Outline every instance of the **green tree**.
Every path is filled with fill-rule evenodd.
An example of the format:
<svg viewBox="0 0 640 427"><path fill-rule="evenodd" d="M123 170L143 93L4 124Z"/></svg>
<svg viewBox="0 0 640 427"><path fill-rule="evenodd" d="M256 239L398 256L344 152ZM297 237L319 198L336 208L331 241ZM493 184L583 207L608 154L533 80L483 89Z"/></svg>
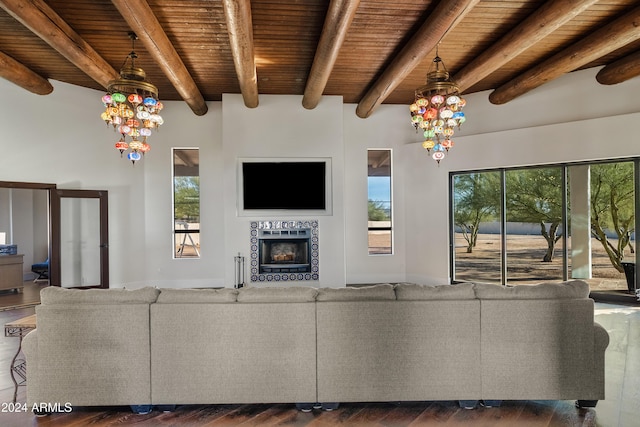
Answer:
<svg viewBox="0 0 640 427"><path fill-rule="evenodd" d="M494 220L499 211L500 189L500 174L496 172L461 174L454 177L454 224L460 231L467 244L466 252L471 254L476 245L480 222Z"/></svg>
<svg viewBox="0 0 640 427"><path fill-rule="evenodd" d="M542 262L552 262L556 244L561 237L559 230L562 223L562 168L536 168L534 169L526 169L509 172L506 179L507 195L507 221L535 223L540 224L541 234L547 242L547 249Z"/></svg>
<svg viewBox="0 0 640 427"><path fill-rule="evenodd" d="M591 165L591 233L602 245L610 259L612 264L619 272L623 272L622 262L625 256L625 249L629 245L630 253L634 252L631 242L631 235L635 231L634 182L633 176L634 171L632 162ZM614 243L608 238L607 231L614 232L618 240Z"/></svg>
<svg viewBox="0 0 640 427"><path fill-rule="evenodd" d="M198 222L200 215L200 186L199 177L189 176L176 176L174 179L174 211L175 219L182 220L194 221Z"/></svg>
<svg viewBox="0 0 640 427"><path fill-rule="evenodd" d="M390 219L389 215L387 211L384 207L383 202L371 200L368 200L368 221L389 221Z"/></svg>

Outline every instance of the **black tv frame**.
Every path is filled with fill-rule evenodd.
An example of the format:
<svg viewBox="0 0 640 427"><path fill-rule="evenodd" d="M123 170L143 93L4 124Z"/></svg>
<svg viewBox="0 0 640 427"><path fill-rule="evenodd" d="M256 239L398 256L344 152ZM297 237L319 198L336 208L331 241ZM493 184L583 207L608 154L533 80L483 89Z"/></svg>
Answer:
<svg viewBox="0 0 640 427"><path fill-rule="evenodd" d="M331 158L239 158L237 170L237 198L238 216L261 216L278 214L297 215L330 215L332 211L332 181ZM316 176L313 183L316 191L324 184L324 199L320 201L319 197L315 197L311 200L297 200L277 197L274 203L269 206L266 200L255 200L249 204L246 200L245 196L245 167L257 170L261 168L264 170L271 169L271 173L276 174L287 172L294 172L301 173L305 170L304 163L309 163L309 169L316 165L319 172L324 166L324 181L320 182L321 178ZM253 186L263 188L265 192L277 192L281 191L295 194L297 192L302 191L303 183L298 176L291 180L276 176L272 181L265 177L250 177L256 182ZM255 164L256 168L251 167Z"/></svg>

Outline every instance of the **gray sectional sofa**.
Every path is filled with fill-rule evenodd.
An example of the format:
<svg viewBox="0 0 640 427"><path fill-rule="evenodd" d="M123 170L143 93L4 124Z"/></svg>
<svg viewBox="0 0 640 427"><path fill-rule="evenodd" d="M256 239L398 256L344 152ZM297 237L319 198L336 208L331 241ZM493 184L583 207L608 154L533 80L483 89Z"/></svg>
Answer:
<svg viewBox="0 0 640 427"><path fill-rule="evenodd" d="M202 289L74 290L51 287L41 290L41 304L36 308L38 328L25 337L23 346L28 366L27 403L57 402L74 406L269 403L459 400L466 407L473 407L478 401L523 400L579 400L587 407L604 398L604 356L609 334L594 321L594 308L586 282L574 281L507 288L494 285L469 284L430 286L407 284L385 284L360 288L282 288Z"/></svg>

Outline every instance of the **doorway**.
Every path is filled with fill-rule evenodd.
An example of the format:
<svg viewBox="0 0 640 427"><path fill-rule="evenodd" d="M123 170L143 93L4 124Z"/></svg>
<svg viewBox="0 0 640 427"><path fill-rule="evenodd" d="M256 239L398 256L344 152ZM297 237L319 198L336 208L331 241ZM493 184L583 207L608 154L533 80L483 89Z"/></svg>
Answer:
<svg viewBox="0 0 640 427"><path fill-rule="evenodd" d="M90 288L109 288L108 222L108 191L80 190L58 190L55 184L0 181L0 188L42 190L46 191L48 196L48 253L50 286Z"/></svg>

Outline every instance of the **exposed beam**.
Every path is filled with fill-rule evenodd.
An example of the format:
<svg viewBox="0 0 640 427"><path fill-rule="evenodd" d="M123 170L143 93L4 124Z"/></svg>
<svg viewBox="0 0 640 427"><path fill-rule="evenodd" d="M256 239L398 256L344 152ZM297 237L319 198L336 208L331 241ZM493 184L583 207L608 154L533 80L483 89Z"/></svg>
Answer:
<svg viewBox="0 0 640 427"><path fill-rule="evenodd" d="M187 155L183 149L177 149L175 150L174 151L174 155L180 159L183 162L185 167L190 168L196 166L189 156Z"/></svg>
<svg viewBox="0 0 640 427"><path fill-rule="evenodd" d="M105 88L107 87L109 81L118 78L119 73L109 64L54 11L43 0L0 0L0 5L3 9L44 41L50 45L68 60Z"/></svg>
<svg viewBox="0 0 640 427"><path fill-rule="evenodd" d="M318 105L342 45L360 2L360 0L331 0L327 13L319 43L317 47L313 63L307 81L302 102L303 107L307 109L313 109Z"/></svg>
<svg viewBox="0 0 640 427"><path fill-rule="evenodd" d="M596 80L603 85L614 85L628 80L639 75L640 75L640 51L638 51L609 64L600 70L596 76Z"/></svg>
<svg viewBox="0 0 640 427"><path fill-rule="evenodd" d="M5 79L33 93L40 95L47 95L53 91L53 87L49 81L14 59L2 52L0 52L0 77Z"/></svg>
<svg viewBox="0 0 640 427"><path fill-rule="evenodd" d="M595 3L598 0L549 0L520 24L505 35L499 40L459 71L453 78L462 93L469 88L489 75L544 38Z"/></svg>
<svg viewBox="0 0 640 427"><path fill-rule="evenodd" d="M360 101L356 109L357 116L363 118L369 117L375 108L383 102L389 95L433 49L444 36L457 25L468 12L477 4L480 0L440 0L436 8L425 21L421 27L385 70L379 78Z"/></svg>
<svg viewBox="0 0 640 427"><path fill-rule="evenodd" d="M197 116L201 116L207 113L208 108L204 99L192 77L149 6L146 0L112 0L112 2L151 55L183 99Z"/></svg>
<svg viewBox="0 0 640 427"><path fill-rule="evenodd" d="M640 6L612 22L593 32L578 42L566 48L540 64L530 69L519 76L498 88L490 94L489 99L493 104L503 104L566 73L570 72L634 41L640 38Z"/></svg>
<svg viewBox="0 0 640 427"><path fill-rule="evenodd" d="M245 106L252 108L257 107L259 102L257 82L257 74L254 55L253 30L250 0L222 0L225 12L226 22L234 64Z"/></svg>

